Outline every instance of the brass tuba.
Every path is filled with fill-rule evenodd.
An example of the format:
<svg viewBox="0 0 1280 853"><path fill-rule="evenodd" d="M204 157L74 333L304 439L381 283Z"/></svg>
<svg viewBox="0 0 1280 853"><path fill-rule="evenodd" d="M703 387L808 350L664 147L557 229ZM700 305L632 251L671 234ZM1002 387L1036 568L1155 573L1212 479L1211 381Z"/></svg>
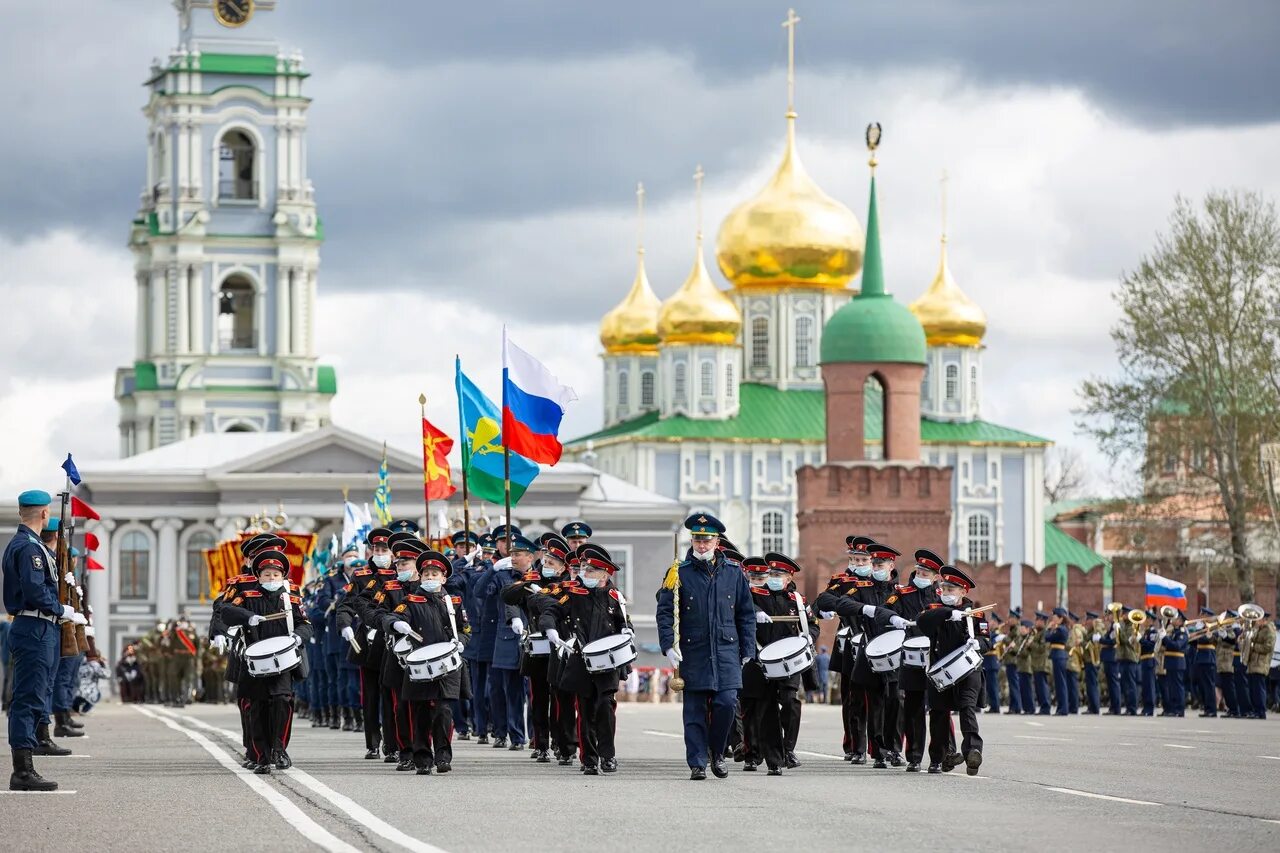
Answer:
<svg viewBox="0 0 1280 853"><path fill-rule="evenodd" d="M1145 622L1147 618L1145 611L1136 609L1131 609L1126 615L1126 617L1131 624L1136 628L1141 627Z"/></svg>
<svg viewBox="0 0 1280 853"><path fill-rule="evenodd" d="M1255 603L1244 603L1238 609L1239 619L1245 623L1240 643L1241 659L1247 667L1252 644L1255 627L1265 616L1265 610L1259 605Z"/></svg>

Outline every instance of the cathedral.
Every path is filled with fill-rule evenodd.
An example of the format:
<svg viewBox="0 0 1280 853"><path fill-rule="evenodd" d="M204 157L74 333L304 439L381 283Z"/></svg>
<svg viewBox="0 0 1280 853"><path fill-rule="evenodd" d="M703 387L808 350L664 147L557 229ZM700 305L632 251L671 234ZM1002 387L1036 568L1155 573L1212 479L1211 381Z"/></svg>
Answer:
<svg viewBox="0 0 1280 853"><path fill-rule="evenodd" d="M981 412L984 312L960 289L948 263L943 233L936 275L907 309L885 293L873 180L866 230L847 206L827 195L807 172L798 153L796 111L788 105L781 163L758 194L738 205L719 226L714 262L728 289L711 279L699 229L689 275L669 299L659 300L646 274L641 246L631 287L600 324L604 378L603 429L571 441L566 452L615 476L721 518L742 551L801 553L797 471L827 462L830 429L823 369L837 362L919 365L922 377L908 395L918 401L919 464L952 468L949 529L945 544L951 559L972 564L1046 566L1046 536L1043 494L1044 454L1050 440L983 420ZM903 387L886 388L881 371L866 378L857 459L886 459L884 434L891 411L907 403ZM873 291L885 300L873 315L844 316L852 297ZM880 129L873 125L867 140L873 149ZM861 273L860 290L850 287Z"/></svg>

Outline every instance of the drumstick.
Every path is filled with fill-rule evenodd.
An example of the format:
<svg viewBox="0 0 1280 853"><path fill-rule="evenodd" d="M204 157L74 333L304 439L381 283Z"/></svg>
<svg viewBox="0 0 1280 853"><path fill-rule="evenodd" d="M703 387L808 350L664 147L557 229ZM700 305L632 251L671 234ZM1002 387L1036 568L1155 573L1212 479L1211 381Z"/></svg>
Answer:
<svg viewBox="0 0 1280 853"><path fill-rule="evenodd" d="M350 640L350 644L354 651L358 654L362 653L362 648L354 636Z"/></svg>
<svg viewBox="0 0 1280 853"><path fill-rule="evenodd" d="M778 623L799 622L800 620L799 616L793 615L789 616L772 616L770 620L773 623Z"/></svg>
<svg viewBox="0 0 1280 853"><path fill-rule="evenodd" d="M289 614L283 612L280 612L262 616L260 621L275 621L286 618Z"/></svg>
<svg viewBox="0 0 1280 853"><path fill-rule="evenodd" d="M995 603L976 608L968 609L964 611L965 615L973 615L988 611L994 610L997 606Z"/></svg>

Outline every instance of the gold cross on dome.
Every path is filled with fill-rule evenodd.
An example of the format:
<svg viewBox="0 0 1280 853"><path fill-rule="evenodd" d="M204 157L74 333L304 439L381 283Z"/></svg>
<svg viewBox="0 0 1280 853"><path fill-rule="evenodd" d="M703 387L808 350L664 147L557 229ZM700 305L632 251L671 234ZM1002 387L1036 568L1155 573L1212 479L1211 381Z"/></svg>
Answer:
<svg viewBox="0 0 1280 853"><path fill-rule="evenodd" d="M942 238L944 243L947 239L947 190L949 179L948 172L944 169L940 180L941 192Z"/></svg>
<svg viewBox="0 0 1280 853"><path fill-rule="evenodd" d="M787 19L780 25L788 31L788 64L787 75L788 97L788 113L794 113L795 75L795 32L796 26L801 20L796 14L794 9L788 9Z"/></svg>
<svg viewBox="0 0 1280 853"><path fill-rule="evenodd" d="M636 191L638 219L637 234L637 246L640 253L644 252L643 240L644 234L643 230L644 220L644 208L645 190L642 182L638 182Z"/></svg>
<svg viewBox="0 0 1280 853"><path fill-rule="evenodd" d="M698 164L693 176L695 183L697 242L701 243L702 239L702 185L705 174L701 165L702 164Z"/></svg>

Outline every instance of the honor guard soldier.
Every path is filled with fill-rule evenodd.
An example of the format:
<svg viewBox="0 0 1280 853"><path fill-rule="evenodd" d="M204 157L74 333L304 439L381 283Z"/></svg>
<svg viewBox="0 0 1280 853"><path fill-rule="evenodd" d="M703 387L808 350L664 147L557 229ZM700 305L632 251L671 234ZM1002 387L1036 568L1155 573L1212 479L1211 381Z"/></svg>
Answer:
<svg viewBox="0 0 1280 853"><path fill-rule="evenodd" d="M619 635L629 635L634 643L634 631L627 615L624 598L611 580L617 569L606 550L597 545L587 544L578 550L580 582L562 588L559 597L547 602L539 617L539 626L562 659L559 686L577 695L579 711L579 757L583 774L614 773L618 768L615 748L616 694L624 668L593 672L588 669L582 650L592 642Z"/></svg>
<svg viewBox="0 0 1280 853"><path fill-rule="evenodd" d="M948 772L963 761L970 776L976 775L983 759L983 742L979 733L976 710L981 689L981 675L977 667L943 690L931 683L929 693L930 717L929 773ZM938 586L939 604L931 605L916 618L917 627L931 640L930 660L936 662L962 647L967 646L982 654L990 642L988 624L981 614L967 613L976 606L966 596L974 587L973 581L963 572L953 566L942 566ZM946 751L951 734L950 715L953 710L958 713L962 738L960 754Z"/></svg>
<svg viewBox="0 0 1280 853"><path fill-rule="evenodd" d="M502 597L503 590L531 571L538 546L524 536L513 525L509 536L504 525L495 530L495 538L500 550L507 549L510 555L493 565L479 583L480 601L486 624L493 633L493 647L488 679L490 721L494 732L493 748L507 747L511 752L524 750L527 740L525 725L526 707L526 693L521 672L521 646L525 627L519 609L506 604Z"/></svg>
<svg viewBox="0 0 1280 853"><path fill-rule="evenodd" d="M28 490L18 496L19 525L3 554L3 594L6 611L13 620L8 639L13 675L13 691L9 709L8 733L13 765L9 788L14 791L52 791L58 789L55 782L43 779L33 766L33 754L70 754L52 743L47 722L41 722L50 696L61 644L60 622L69 621L82 625L87 623L85 617L58 601L58 571L53 556L40 540L39 534L50 516L51 495L41 490Z"/></svg>
<svg viewBox="0 0 1280 853"><path fill-rule="evenodd" d="M683 718L686 759L691 771L691 780L704 780L708 760L716 777L727 778L724 755L737 704L737 695L742 683L741 666L756 655L754 608L748 583L738 563L727 560L717 549L719 537L726 529L720 521L705 512L689 516L683 525L691 532L691 546L683 560L671 567L657 596L656 618L661 649L685 683Z"/></svg>
<svg viewBox="0 0 1280 853"><path fill-rule="evenodd" d="M390 544L391 531L386 528L375 528L368 533L369 565L353 566L349 582L350 589L337 604L336 621L339 636L351 647L354 660L358 667L358 680L366 750L365 759L377 760L380 746L388 763L397 761L394 731L383 714L384 694L381 678L382 660L386 649L385 637L377 622L366 621L365 616L374 605L374 598L381 590L382 582L396 579Z"/></svg>
<svg viewBox="0 0 1280 853"><path fill-rule="evenodd" d="M439 552L428 550L418 555L415 561L419 574L417 592L407 592L402 601L382 618L383 631L401 636L417 635L413 640L421 646L454 642L461 648L469 637L460 597L451 596L443 587L453 569L449 559ZM410 724L412 759L417 775L430 775L433 769L442 774L451 771L452 703L460 694L462 671L460 667L432 680L415 681L405 672L399 687L401 699L406 703Z"/></svg>

